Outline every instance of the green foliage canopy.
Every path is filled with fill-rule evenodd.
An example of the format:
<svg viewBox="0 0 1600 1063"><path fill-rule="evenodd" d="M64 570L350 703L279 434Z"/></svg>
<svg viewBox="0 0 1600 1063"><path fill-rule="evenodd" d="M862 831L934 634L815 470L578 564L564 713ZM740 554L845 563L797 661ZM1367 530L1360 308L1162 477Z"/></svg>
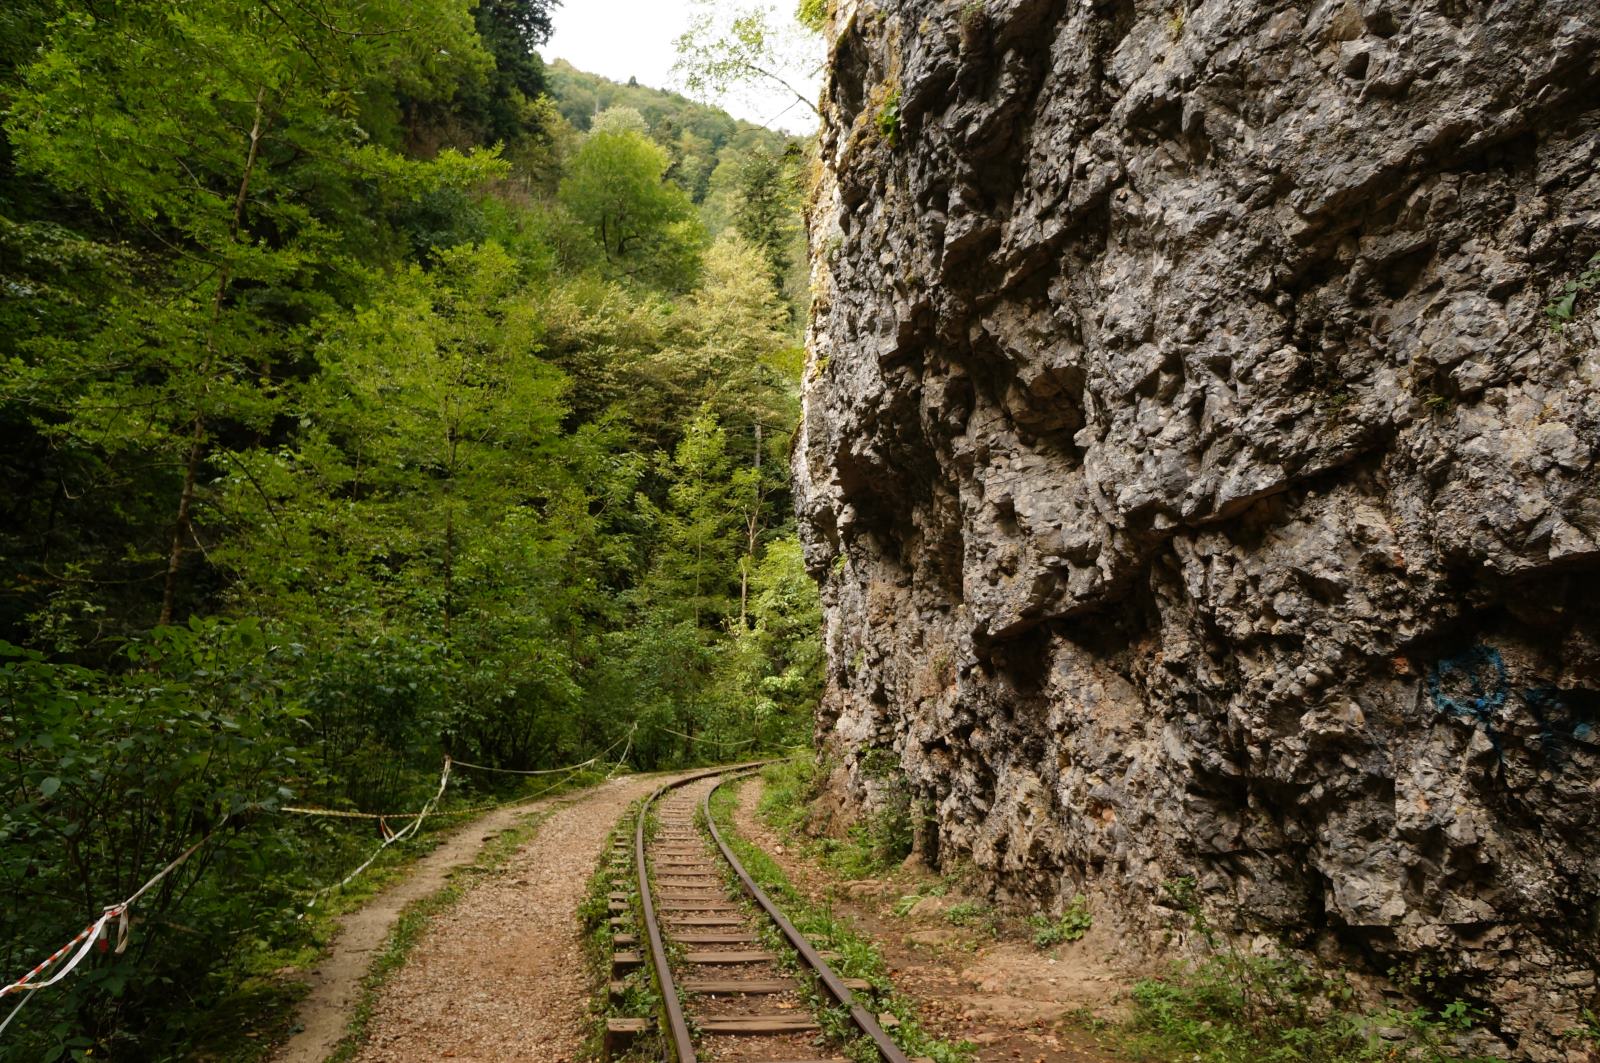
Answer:
<svg viewBox="0 0 1600 1063"><path fill-rule="evenodd" d="M18 974L192 845L196 855L138 903L129 951L92 956L74 977L38 995L5 1034L17 1059L143 1059L214 1054L247 1024L287 1015L293 970L318 942L305 904L371 854L370 821L284 815L288 803L386 815L415 809L435 791L442 756L509 768L545 768L620 749L635 768L702 762L803 737L820 685L819 611L791 532L785 453L798 412L794 325L773 268L771 235L798 228L769 212L735 222L729 205L709 240L703 198L734 158L784 142L676 97L632 87L584 134L560 116L572 101L538 98L549 5L541 0L334 0L316 5L40 0L4 11L0 93L7 105L0 145L0 427L11 443L0 469L0 740L15 768L0 806L0 959ZM445 808L515 798L516 784L463 771L451 778Z"/></svg>

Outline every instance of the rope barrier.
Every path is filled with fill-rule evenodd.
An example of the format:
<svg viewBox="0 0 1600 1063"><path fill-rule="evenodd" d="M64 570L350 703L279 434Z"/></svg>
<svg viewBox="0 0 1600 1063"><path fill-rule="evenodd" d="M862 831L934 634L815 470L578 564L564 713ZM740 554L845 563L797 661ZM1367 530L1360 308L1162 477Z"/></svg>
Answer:
<svg viewBox="0 0 1600 1063"><path fill-rule="evenodd" d="M389 846L415 833L443 795L448 784L452 766L451 757L445 755L438 788L434 796L427 802L408 826L397 832L388 833L376 850L359 866L337 884L318 890L306 907L312 907L325 894L337 889L341 889L370 866Z"/></svg>
<svg viewBox="0 0 1600 1063"><path fill-rule="evenodd" d="M0 999L15 992L24 996L0 1024L2 1034L36 991L59 983L77 968L104 936L109 937L107 926L115 919L117 923L115 953L121 955L126 949L130 933L129 912L133 905L208 842L230 817L225 815L214 827L126 899L103 909L102 914L65 944L17 980L0 988ZM443 798L456 762L445 755L436 792L405 827L397 831L390 829L386 820L403 818L413 813L370 813L302 806L286 806L278 810L286 813L378 821L384 840L365 861L337 883L317 891L306 907L311 908L327 893L343 888L371 866L389 846L415 835L428 815L455 816L515 807L535 801L563 785L572 774L595 764L625 740L620 738L604 750L585 761L567 767L532 771L500 769L460 762L461 767L523 775L563 774L563 778L529 796L510 801L435 812L435 806ZM636 722L625 737L627 744L621 758L607 775L608 781L627 760L638 726ZM66 962L43 981L32 981L65 958Z"/></svg>
<svg viewBox="0 0 1600 1063"><path fill-rule="evenodd" d="M587 760L570 766L547 769L526 770L480 765L456 760L457 767L501 773L529 776L549 775L567 772L598 763L609 753L623 743L624 739L620 738ZM637 727L637 722L625 737L631 743L632 736Z"/></svg>
<svg viewBox="0 0 1600 1063"><path fill-rule="evenodd" d="M515 800L449 810L444 812L434 812L434 807L444 794L455 762L447 755L445 759L438 790L408 826L397 832L389 831L386 820L401 817L372 813L340 813L329 810L335 814L352 818L377 818L384 835L383 841L368 859L338 883L318 890L306 907L313 907L323 895L342 888L364 871L391 845L415 834L424 819L430 814L438 816L454 816L519 807L537 800L563 785L570 776L594 763L618 744L620 739L605 750L586 761L558 770L566 772L564 776L538 792ZM624 762L631 747L633 734L637 729L636 723L627 736L628 746L619 765ZM319 810L296 809L308 814L315 813Z"/></svg>
<svg viewBox="0 0 1600 1063"><path fill-rule="evenodd" d="M117 939L114 951L117 955L125 952L129 938L129 911L135 903L210 840L229 818L226 814L213 828L126 899L104 908L100 917L79 932L74 938L16 981L0 988L0 998L13 993L24 993L22 999L0 1024L1 1034L32 997L32 992L57 984L71 974L100 940L112 920L117 920ZM32 980L67 956L76 946L78 950L46 980L38 982Z"/></svg>
<svg viewBox="0 0 1600 1063"><path fill-rule="evenodd" d="M630 730L627 737L628 743L624 750L622 755L605 777L606 781L611 780L619 769L626 763L632 747L633 739L638 727L638 723L636 722Z"/></svg>
<svg viewBox="0 0 1600 1063"><path fill-rule="evenodd" d="M692 742L704 742L717 745L721 748L737 748L754 743L758 740L754 737L738 741L732 741L691 735L665 727L656 728L665 733L680 737Z"/></svg>
<svg viewBox="0 0 1600 1063"><path fill-rule="evenodd" d="M536 776L556 774L569 770L569 768L561 767L549 769L529 770L522 770L480 765L467 762L457 761L457 766L462 768L525 776ZM586 767L598 762L603 753L569 767L573 768ZM611 748L615 748L615 744Z"/></svg>
<svg viewBox="0 0 1600 1063"><path fill-rule="evenodd" d="M631 745L633 733L638 729L636 724L627 734L587 760L569 766L535 770L524 770L489 767L452 759L452 767L521 775L536 776L559 774L570 775L583 768L595 765L625 740ZM317 806L283 806L278 811L290 814L379 821L381 828L385 820L411 817L412 812L388 813L365 812L325 808ZM508 806L513 803L492 803L445 810L437 810L432 813L436 818L471 814ZM545 789L534 796L549 792ZM625 762L627 754L625 750L623 757ZM527 800L519 797L516 801Z"/></svg>

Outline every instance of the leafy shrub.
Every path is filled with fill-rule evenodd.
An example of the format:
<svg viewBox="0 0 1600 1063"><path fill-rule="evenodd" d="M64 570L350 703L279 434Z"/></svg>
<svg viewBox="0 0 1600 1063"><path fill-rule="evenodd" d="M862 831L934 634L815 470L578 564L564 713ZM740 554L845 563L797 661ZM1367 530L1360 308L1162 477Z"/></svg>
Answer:
<svg viewBox="0 0 1600 1063"><path fill-rule="evenodd" d="M892 756L887 750L872 750L862 760L862 770L868 777L889 782L884 805L848 828L844 838L824 837L809 844L833 873L847 879L867 878L899 863L909 855L913 846L915 804ZM768 767L763 774L765 789L757 810L770 825L792 836L800 833L828 775L827 766L808 757L796 757Z"/></svg>
<svg viewBox="0 0 1600 1063"><path fill-rule="evenodd" d="M1465 1001L1454 1000L1437 1009L1357 1011L1353 987L1339 975L1316 971L1293 958L1274 953L1253 956L1226 944L1208 922L1199 905L1195 880L1186 877L1167 884L1167 892L1188 914L1214 954L1197 964L1176 964L1166 977L1141 980L1131 991L1134 1009L1126 1031L1131 1048L1155 1058L1190 1063L1455 1063L1489 1063L1489 1058L1459 1055L1454 1042L1487 1014Z"/></svg>
<svg viewBox="0 0 1600 1063"><path fill-rule="evenodd" d="M119 673L48 662L41 654L0 642L0 733L14 776L0 820L0 961L8 975L27 969L202 838L213 840L143 897L132 911L132 936L126 953L100 952L24 1011L6 1034L24 1057L48 1060L103 1044L114 1049L139 1035L134 1016L169 992L170 983L223 965L239 927L271 926L289 917L285 905L295 884L282 875L291 836L262 826L261 815L292 794L281 784L307 776L303 754L285 739L305 710L282 700L265 663L276 652L253 622L192 621L187 627L161 628L124 648ZM249 889L229 889L227 882L252 884Z"/></svg>
<svg viewBox="0 0 1600 1063"><path fill-rule="evenodd" d="M809 807L819 794L827 776L824 766L811 756L801 755L776 762L762 771L764 787L757 811L765 821L786 834L795 835L801 830L809 814Z"/></svg>
<svg viewBox="0 0 1600 1063"><path fill-rule="evenodd" d="M1130 1025L1132 1047L1163 1059L1217 1063L1379 1063L1404 1060L1419 1063L1488 1063L1489 1057L1462 1056L1454 1046L1457 1036L1473 1026L1482 1013L1465 1001L1453 1001L1439 1009L1357 1011L1350 1007L1351 988L1339 978L1316 973L1294 960L1277 955L1253 956L1229 951L1192 966L1176 966L1167 977L1142 980L1132 989L1134 1012Z"/></svg>
<svg viewBox="0 0 1600 1063"><path fill-rule="evenodd" d="M1032 941L1036 948L1045 949L1063 943L1076 941L1082 938L1092 926L1092 918L1088 910L1086 897L1077 895L1059 918L1054 919L1042 914L1037 914L1029 918L1029 925L1033 932Z"/></svg>

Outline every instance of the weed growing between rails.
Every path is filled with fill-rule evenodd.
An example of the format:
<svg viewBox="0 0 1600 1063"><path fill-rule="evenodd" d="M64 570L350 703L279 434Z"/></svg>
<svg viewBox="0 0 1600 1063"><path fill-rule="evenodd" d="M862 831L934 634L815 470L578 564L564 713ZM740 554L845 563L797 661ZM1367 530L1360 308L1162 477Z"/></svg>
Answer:
<svg viewBox="0 0 1600 1063"><path fill-rule="evenodd" d="M1358 1008L1354 987L1336 972L1317 971L1293 958L1274 953L1247 954L1225 940L1209 925L1196 900L1193 879L1182 879L1167 885L1174 901L1186 911L1212 953L1198 963L1176 963L1167 976L1140 980L1132 989L1133 1014L1121 1031L1121 1043L1142 1058L1183 1063L1497 1063L1502 1057L1464 1053L1457 1045L1488 1014L1459 998L1436 1008ZM1427 988L1415 982L1407 988Z"/></svg>
<svg viewBox="0 0 1600 1063"><path fill-rule="evenodd" d="M711 810L719 830L751 876L816 948L838 952L839 958L831 964L841 977L867 979L875 989L875 1011L896 1019L890 1034L909 1055L932 1058L937 1063L970 1063L975 1057L975 1046L965 1043L953 1044L934 1037L923 1028L910 1001L893 990L883 958L870 940L858 934L827 907L810 904L791 884L786 874L768 855L739 836L733 823L733 812L738 802L738 785L730 783L712 796ZM879 1058L870 1042L854 1042L848 1036L848 1022L841 1009L828 1007L819 990L814 989L812 1002L826 1031L845 1043L848 1055L865 1063ZM799 966L775 930L767 945Z"/></svg>

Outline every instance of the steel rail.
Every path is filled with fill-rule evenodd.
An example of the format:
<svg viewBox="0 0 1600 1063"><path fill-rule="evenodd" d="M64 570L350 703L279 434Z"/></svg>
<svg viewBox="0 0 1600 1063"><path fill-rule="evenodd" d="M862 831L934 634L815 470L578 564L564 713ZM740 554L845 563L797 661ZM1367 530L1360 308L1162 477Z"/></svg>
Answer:
<svg viewBox="0 0 1600 1063"><path fill-rule="evenodd" d="M912 1063L909 1057L888 1036L871 1013L855 1001L853 993L807 939L787 918L753 879L722 837L711 811L711 797L729 778L723 778L706 794L704 809L707 826L722 855L732 868L748 893L779 928L804 963L810 967L829 994L842 1006L847 1008L856 1027L872 1041L885 1063ZM723 772L729 776L749 773L736 768ZM688 1056L680 1056L680 1060L693 1061L692 1047Z"/></svg>
<svg viewBox="0 0 1600 1063"><path fill-rule="evenodd" d="M644 926L648 937L652 965L667 1016L669 1032L678 1063L697 1063L693 1042L669 965L649 883L645 846L645 830L651 805L667 791L728 770L724 768L697 774L663 784L655 789L641 805L636 823L634 855L638 889Z"/></svg>

